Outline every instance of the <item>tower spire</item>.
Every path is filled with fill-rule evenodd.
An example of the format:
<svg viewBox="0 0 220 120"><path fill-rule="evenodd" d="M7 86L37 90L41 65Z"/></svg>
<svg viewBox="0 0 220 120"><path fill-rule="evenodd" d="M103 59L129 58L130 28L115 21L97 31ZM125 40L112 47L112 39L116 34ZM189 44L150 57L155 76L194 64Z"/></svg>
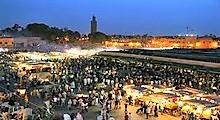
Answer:
<svg viewBox="0 0 220 120"><path fill-rule="evenodd" d="M97 24L96 17L93 15L91 22L91 34L98 32L97 31Z"/></svg>

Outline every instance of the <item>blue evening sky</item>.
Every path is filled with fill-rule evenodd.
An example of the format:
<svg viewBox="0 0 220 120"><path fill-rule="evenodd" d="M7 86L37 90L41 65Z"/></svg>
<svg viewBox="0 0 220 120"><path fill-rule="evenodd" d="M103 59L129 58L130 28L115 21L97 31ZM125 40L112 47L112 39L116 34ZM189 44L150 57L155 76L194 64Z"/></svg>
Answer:
<svg viewBox="0 0 220 120"><path fill-rule="evenodd" d="M90 21L93 14L97 17L98 25L98 31L100 31L109 34L146 34L144 33L155 35L174 35L180 33L185 34L187 30L186 29L187 26L194 30L193 33L202 34L213 34L220 35L220 0L0 0L0 29L10 26L17 23L23 26L27 25L27 24L36 22L39 23L44 23L52 26L65 27L70 29L79 31L81 33L90 33Z"/></svg>

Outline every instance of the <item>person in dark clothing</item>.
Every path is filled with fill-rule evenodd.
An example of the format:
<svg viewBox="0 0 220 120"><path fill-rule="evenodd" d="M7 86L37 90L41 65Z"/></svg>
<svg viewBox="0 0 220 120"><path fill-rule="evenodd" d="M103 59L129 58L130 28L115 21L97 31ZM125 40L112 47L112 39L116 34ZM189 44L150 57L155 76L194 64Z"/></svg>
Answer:
<svg viewBox="0 0 220 120"><path fill-rule="evenodd" d="M143 112L143 104L142 102L140 108L136 111L137 115L139 112Z"/></svg>
<svg viewBox="0 0 220 120"><path fill-rule="evenodd" d="M158 105L156 103L154 110L154 116L157 117L158 117L158 108L157 107Z"/></svg>
<svg viewBox="0 0 220 120"><path fill-rule="evenodd" d="M75 113L71 113L70 117L71 117L72 120L74 120L75 116L76 117Z"/></svg>
<svg viewBox="0 0 220 120"><path fill-rule="evenodd" d="M108 95L109 100L112 100L112 94L110 92Z"/></svg>
<svg viewBox="0 0 220 120"><path fill-rule="evenodd" d="M124 120L128 120L129 117L126 111L124 118Z"/></svg>
<svg viewBox="0 0 220 120"><path fill-rule="evenodd" d="M220 120L220 113L218 111L217 116L219 120Z"/></svg>
<svg viewBox="0 0 220 120"><path fill-rule="evenodd" d="M146 113L147 107L146 102L143 107L143 111L145 115Z"/></svg>
<svg viewBox="0 0 220 120"><path fill-rule="evenodd" d="M129 96L128 99L129 105L132 105L132 96Z"/></svg>
<svg viewBox="0 0 220 120"><path fill-rule="evenodd" d="M127 112L127 108L128 106L127 102L123 105L125 105L125 112Z"/></svg>
<svg viewBox="0 0 220 120"><path fill-rule="evenodd" d="M119 100L117 98L115 101L115 105L114 109L118 109L119 104Z"/></svg>

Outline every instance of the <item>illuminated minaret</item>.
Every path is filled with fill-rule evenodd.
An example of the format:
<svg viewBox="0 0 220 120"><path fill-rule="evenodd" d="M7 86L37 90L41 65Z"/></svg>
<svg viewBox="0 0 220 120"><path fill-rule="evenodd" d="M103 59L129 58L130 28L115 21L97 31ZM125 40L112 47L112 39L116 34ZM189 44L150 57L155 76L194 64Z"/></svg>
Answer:
<svg viewBox="0 0 220 120"><path fill-rule="evenodd" d="M98 32L97 31L97 24L96 17L94 16L92 17L91 26L91 34Z"/></svg>

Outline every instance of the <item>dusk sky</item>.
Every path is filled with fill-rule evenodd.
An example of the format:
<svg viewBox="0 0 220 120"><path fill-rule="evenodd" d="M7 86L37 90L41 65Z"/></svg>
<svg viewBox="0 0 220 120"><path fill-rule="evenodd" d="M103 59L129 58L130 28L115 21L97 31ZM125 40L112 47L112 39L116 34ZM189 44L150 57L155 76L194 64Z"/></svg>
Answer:
<svg viewBox="0 0 220 120"><path fill-rule="evenodd" d="M61 28L65 27L86 34L90 32L90 21L92 16L95 15L97 19L98 23L98 30L107 34L145 34L145 33L153 35L175 35L179 33L184 34L187 32L186 28L187 26L194 30L193 33L202 34L215 34L220 36L220 0L0 0L0 29L11 26L16 23L24 26L30 23L43 23L47 24L51 26L56 26Z"/></svg>

